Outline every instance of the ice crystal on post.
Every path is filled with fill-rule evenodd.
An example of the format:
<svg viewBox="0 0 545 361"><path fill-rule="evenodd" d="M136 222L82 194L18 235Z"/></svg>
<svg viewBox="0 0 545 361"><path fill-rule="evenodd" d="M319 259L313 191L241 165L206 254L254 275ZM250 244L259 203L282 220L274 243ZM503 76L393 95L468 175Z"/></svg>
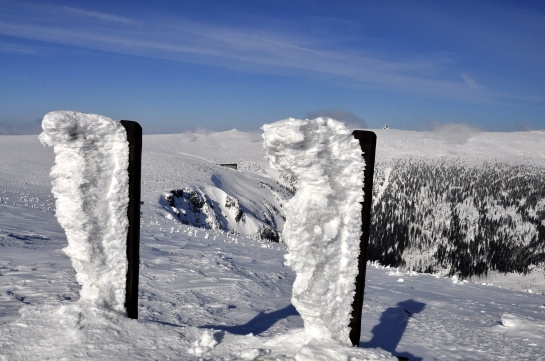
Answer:
<svg viewBox="0 0 545 361"><path fill-rule="evenodd" d="M56 217L66 233L68 245L63 251L69 256L76 271L77 282L81 284L80 299L111 310L124 311L127 265L126 248L128 193L128 144L125 130L121 124L103 116L66 111L50 112L43 118L40 140L45 145L53 147L56 157L55 163L50 174L52 178L52 192L56 199Z"/></svg>
<svg viewBox="0 0 545 361"><path fill-rule="evenodd" d="M280 172L297 179L297 193L285 206L286 218L283 235L289 251L285 262L297 273L293 287L292 302L303 318L306 332L314 338L334 340L346 345L350 344L348 327L355 288L361 229L361 210L364 164L359 143L352 136L351 131L341 123L328 118L319 118L312 120L288 119L263 126L265 147L272 167Z"/></svg>

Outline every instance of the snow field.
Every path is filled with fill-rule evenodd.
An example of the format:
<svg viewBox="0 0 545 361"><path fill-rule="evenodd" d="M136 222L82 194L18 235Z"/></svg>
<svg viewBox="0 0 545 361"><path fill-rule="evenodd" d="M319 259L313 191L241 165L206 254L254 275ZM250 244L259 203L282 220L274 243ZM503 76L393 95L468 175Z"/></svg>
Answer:
<svg viewBox="0 0 545 361"><path fill-rule="evenodd" d="M0 360L4 356L6 360L50 358L55 359L104 359L126 357L137 360L161 359L206 360L252 360L256 359L301 360L320 360L320 353L331 354L330 346L337 350L338 357L331 360L346 360L349 354L369 355L369 359L389 359L386 352L370 352L328 343L303 345L311 340L302 329L302 320L290 302L294 273L282 263L287 246L211 230L204 230L177 224L163 217L147 214L142 231L141 268L139 299L139 320L131 320L121 315L84 302L74 302L78 297L78 286L68 259L60 250L63 244L48 243L38 244L27 250L26 257L34 261L42 252L48 254L49 261L45 264L29 262L35 270L23 276L15 264L4 271L0 286L13 290L16 284L25 303L11 298L11 306L1 319ZM44 230L44 237L52 238L64 236L46 228L55 220L49 212L33 211L45 215L36 226ZM67 272L65 277L55 277L56 287L52 287L47 278L60 274L59 269ZM24 248L25 240L14 241L11 247L19 252ZM19 226L11 231L18 235L25 226ZM38 275L46 275L43 280L36 280ZM57 297L58 293L66 295L62 300ZM21 306L21 316L14 317ZM299 349L304 355L297 356ZM27 282L18 281L23 277Z"/></svg>
<svg viewBox="0 0 545 361"><path fill-rule="evenodd" d="M367 272L369 280L366 284L366 294L364 302L362 326L362 347L381 347L395 354L408 357L412 360L496 360L500 359L513 360L543 360L544 347L545 307L543 297L537 297L525 292L515 292L482 284L440 277L435 275L404 272L375 264L368 264ZM371 282L372 277L380 277L381 282ZM381 272L381 277L376 274L377 270ZM400 278L405 282L398 282Z"/></svg>
<svg viewBox="0 0 545 361"><path fill-rule="evenodd" d="M56 216L66 233L69 246L63 250L71 258L78 282L82 287L79 301L74 304L58 307L46 305L21 310L21 319L10 326L26 328L31 324L41 334L49 334L47 341L41 340L23 353L43 354L50 342L58 343L66 341L65 334L85 328L83 344L95 343L95 333L87 322L101 325L116 336L123 332L111 324L127 323L119 320L123 308L126 269L125 244L127 225L126 213L128 201L128 148L124 128L113 120L101 116L62 111L49 113L44 117L40 139L43 144L53 147L56 155L56 163L51 172L53 191L56 200ZM308 123L307 142L321 141L318 148L306 153L307 160L290 168L299 183L299 191L287 206L288 225L285 230L289 252L286 262L299 274L294 285L292 301L303 315L305 326L303 330L290 332L291 348L297 360L391 359L386 351L372 351L348 347L348 324L354 285L355 271L348 266L355 260L349 257L359 239L361 207L352 207L361 201L363 163L357 142L352 139L350 131L341 124L330 119L321 119ZM310 224L315 236L325 233L325 243L331 251L312 261L314 267L294 261L302 255L307 255L318 248L313 239L308 237L299 245L293 239L305 234ZM335 196L350 202L348 207L338 207L325 218L318 216L327 209L328 203L300 207L293 199L309 204L311 193L331 198L331 203L335 203ZM186 351L197 356L210 352L219 343L213 330L207 330ZM273 349L245 348L234 353L245 360L271 354ZM266 346L285 348L284 338L281 334L266 341ZM293 130L293 120L272 124L269 129ZM321 182L309 183L303 171L310 167ZM308 279L320 267L325 267L326 283L320 278ZM230 342L223 342L224 346L239 348L246 343L236 339ZM69 346L65 345L47 357L61 357ZM81 358L89 354L85 347L78 347L74 356ZM297 224L299 215L307 212L314 217ZM208 274L205 280L221 282L222 277ZM324 159L318 169L312 165L312 159ZM331 157L317 158L317 151L330 153ZM225 194L211 191L213 201ZM327 221L324 230L315 231L322 221ZM327 167L331 160L337 161L333 171ZM294 145L283 142L282 147L292 150ZM52 325L56 326L53 334L45 331ZM230 207L238 206L238 201L232 199ZM270 151L275 140L266 143ZM220 285L213 285L214 290L222 289ZM21 350L12 350L17 357ZM209 260L203 260L204 270ZM310 292L306 290L308 284L312 285ZM243 340L253 336L250 332ZM334 291L323 291L333 287ZM320 311L324 315L315 317ZM215 304L212 308L224 306ZM106 353L114 351L107 348ZM331 143L321 144L325 140Z"/></svg>
<svg viewBox="0 0 545 361"><path fill-rule="evenodd" d="M2 247L0 289L4 298L0 304L0 359L11 360L34 359L80 359L89 360L128 357L135 360L163 359L204 360L289 360L295 358L294 345L301 342L303 321L290 302L295 273L283 264L287 246L182 225L155 214L146 213L142 228L141 273L139 299L139 321L91 307L88 314L76 307L80 289L68 257L61 250L67 242L52 213L0 204L1 220L7 212L17 221L12 226L2 225L2 229L17 237L5 236L10 244ZM380 347L396 355L410 356L412 360L542 360L545 349L542 330L545 325L545 299L540 295L513 291L471 282L461 282L432 275L410 273L375 264L368 265L362 324L361 346L370 349ZM43 240L23 238L24 234L30 235L28 223L20 222L32 214L32 228L38 230ZM505 314L514 316L522 325L504 326ZM207 344L210 334L214 335L215 345ZM60 324L58 318L62 314L69 319ZM527 334L520 332L524 320ZM18 299L8 295L7 291L18 294Z"/></svg>
<svg viewBox="0 0 545 361"><path fill-rule="evenodd" d="M0 136L0 145L0 203L0 360L57 359L97 359L272 360L313 359L322 344L310 343L303 347L302 320L290 303L295 273L282 264L287 247L221 231L197 229L168 218L158 202L161 193L187 184L212 185L213 174L233 174L225 183L234 187L237 181L250 187L252 183L205 160L187 156L193 150L213 155L202 143L186 142L193 134L146 136L144 140L143 189L141 256L142 262L139 301L140 320L130 320L120 315L91 306L84 309L78 306L79 286L69 259L61 250L67 243L64 233L48 208L54 209L48 175L53 159L51 152L44 151L34 136ZM542 295L497 288L504 278L497 274L491 286L430 275L416 274L375 265L368 266L363 315L361 346L367 348L380 347L396 355L410 356L412 360L544 360L545 344L542 338L545 321L545 300ZM245 142L243 134L213 134L214 141L223 143L229 154L229 137L233 143L231 147L254 157L248 162L256 172L265 173L265 159L259 162L260 143ZM417 146L419 152L427 149L426 136L419 133L380 135L379 149L397 151L395 139ZM537 133L532 131L512 148L531 156ZM496 144L497 134L482 134L479 141L483 144ZM533 279L511 274L513 285L517 279L532 288ZM349 355L353 348L348 348L339 354ZM508 155L509 142L501 150Z"/></svg>

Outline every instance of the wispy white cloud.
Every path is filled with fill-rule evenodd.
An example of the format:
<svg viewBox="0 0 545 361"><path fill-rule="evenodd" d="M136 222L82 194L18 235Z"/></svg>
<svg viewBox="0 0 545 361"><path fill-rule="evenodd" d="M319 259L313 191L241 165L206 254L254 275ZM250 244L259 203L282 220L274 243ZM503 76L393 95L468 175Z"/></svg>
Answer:
<svg viewBox="0 0 545 361"><path fill-rule="evenodd" d="M465 73L461 73L460 76L466 86L472 89L479 89L480 87L479 85L472 77Z"/></svg>
<svg viewBox="0 0 545 361"><path fill-rule="evenodd" d="M60 10L64 12L72 15L76 15L89 18L95 19L103 22L107 22L123 24L138 24L135 20L125 17L106 13L94 11L85 10L71 7L61 7Z"/></svg>
<svg viewBox="0 0 545 361"><path fill-rule="evenodd" d="M43 55L43 52L34 48L8 42L0 42L0 53L10 54L31 55L40 56L38 55Z"/></svg>
<svg viewBox="0 0 545 361"><path fill-rule="evenodd" d="M85 22L75 21L70 17L53 17L56 21L47 21L48 16L30 16L13 20L9 17L0 15L0 34L111 52L230 68L240 71L253 71L292 76L301 76L334 80L348 83L352 86L422 93L429 95L487 101L497 96L480 85L469 75L462 73L459 78L444 76L441 70L450 65L441 54L409 61L393 60L391 56L372 56L364 50L356 50L340 46L330 47L331 39L324 42L300 32L290 32L289 23L281 24L276 18L272 23L276 28L266 24L258 27L241 24L220 25L179 17L149 16L144 20L70 7L43 6L37 10L43 15L67 12L86 18Z"/></svg>

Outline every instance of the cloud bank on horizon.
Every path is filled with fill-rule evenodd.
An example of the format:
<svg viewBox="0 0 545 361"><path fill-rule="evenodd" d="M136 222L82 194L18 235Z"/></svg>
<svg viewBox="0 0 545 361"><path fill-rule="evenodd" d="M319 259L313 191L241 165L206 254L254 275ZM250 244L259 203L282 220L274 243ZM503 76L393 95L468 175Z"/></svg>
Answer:
<svg viewBox="0 0 545 361"><path fill-rule="evenodd" d="M302 117L313 109L342 109L360 119L365 118L371 127L380 127L385 123L398 128L413 129L431 121L465 123L491 130L543 129L545 109L545 46L541 40L545 35L545 9L537 3L520 5L503 2L456 3L446 5L428 1L379 3L347 2L343 8L332 2L258 2L244 5L214 1L201 4L136 1L128 7L116 2L73 3L63 0L48 2L2 0L0 16L0 49L4 65L0 71L0 78L8 94L0 103L4 111L0 116L0 124L39 117L52 110L70 109L103 114L116 118L130 117L139 119L155 132L175 132L198 125L213 129L255 129L264 123L292 116Z"/></svg>

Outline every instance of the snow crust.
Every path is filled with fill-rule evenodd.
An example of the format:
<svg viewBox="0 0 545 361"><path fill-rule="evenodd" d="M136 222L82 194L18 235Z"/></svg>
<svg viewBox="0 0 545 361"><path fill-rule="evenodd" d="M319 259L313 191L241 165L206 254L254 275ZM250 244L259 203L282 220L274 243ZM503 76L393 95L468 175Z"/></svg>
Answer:
<svg viewBox="0 0 545 361"><path fill-rule="evenodd" d="M272 168L297 180L297 190L295 196L284 205L286 220L282 237L288 247L289 253L285 256L286 264L296 272L296 278L293 285L292 302L304 321L305 331L315 339L330 340L349 346L349 324L355 288L361 230L361 203L363 199L363 176L364 164L359 143L344 124L328 118L318 118L314 120L300 120L291 118L263 126L264 143Z"/></svg>
<svg viewBox="0 0 545 361"><path fill-rule="evenodd" d="M118 313L76 302L80 289L69 259L61 250L67 243L65 234L51 211L55 209L48 173L54 161L54 152L44 150L36 136L0 136L0 327L0 360L266 360L323 359L334 353L331 359L360 360L385 359L397 360L376 347L413 360L542 360L545 353L545 302L543 296L545 278L541 270L527 275L498 273L483 283L405 271L376 264L368 265L360 348L341 346L331 340L315 341L303 330L303 322L291 305L292 285L296 274L283 264L287 246L217 230L204 230L169 219L159 202L160 194L185 185L210 187L214 175L223 175L221 190L245 203L235 190L242 192L255 202L272 197L260 185L262 178L252 173L255 169L267 170L261 143L242 135L232 138L232 131L199 136L192 133L169 135L144 136L143 167L143 188L139 320L131 320ZM459 148L470 147L473 139L482 144L484 158L500 155L525 154L542 167L545 151L544 132L481 133ZM455 145L429 143L426 134L391 130L376 130L379 139L377 158L410 150L432 156L448 153ZM239 156L260 163L235 171L216 166L218 144L225 162L239 162Z"/></svg>
<svg viewBox="0 0 545 361"><path fill-rule="evenodd" d="M128 144L125 130L121 124L109 118L97 115L66 111L57 111L46 114L42 122L43 131L39 138L43 145L53 147L55 155L55 164L52 168L50 175L53 187L52 192L56 200L56 217L66 233L68 244L63 250L70 258L76 273L77 281L81 286L80 299L104 308L119 311L124 311L127 265L126 248L128 193Z"/></svg>
<svg viewBox="0 0 545 361"><path fill-rule="evenodd" d="M509 337L522 339L526 341L533 340L533 346L537 346L536 342L542 343L545 339L545 325L534 318L526 317L521 317L520 315L507 313L503 313L498 317L500 318L499 325L495 326L491 331L505 335Z"/></svg>

